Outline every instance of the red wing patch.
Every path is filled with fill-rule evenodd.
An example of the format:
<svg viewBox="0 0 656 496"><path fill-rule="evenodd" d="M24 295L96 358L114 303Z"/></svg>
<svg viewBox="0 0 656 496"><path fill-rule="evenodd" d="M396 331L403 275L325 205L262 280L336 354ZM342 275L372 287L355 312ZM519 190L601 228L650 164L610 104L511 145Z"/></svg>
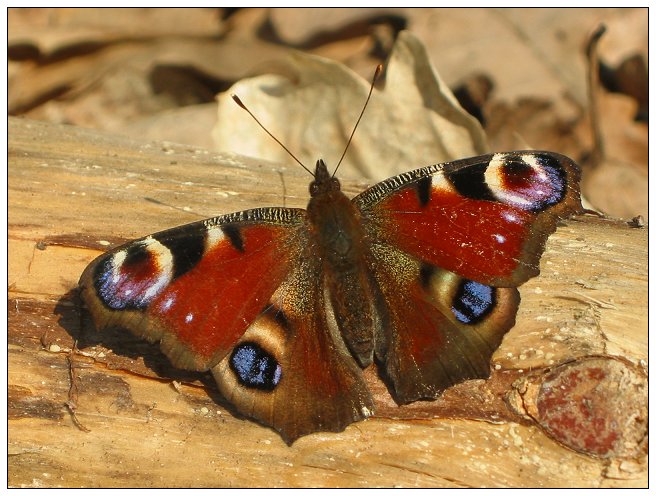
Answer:
<svg viewBox="0 0 656 496"><path fill-rule="evenodd" d="M384 241L422 260L478 282L495 286L516 286L539 273L538 264L547 236L554 231L557 220L578 207L578 169L570 160L558 155L536 152L513 152L485 156L422 169L384 181L361 195L354 200L363 210L370 237Z"/></svg>

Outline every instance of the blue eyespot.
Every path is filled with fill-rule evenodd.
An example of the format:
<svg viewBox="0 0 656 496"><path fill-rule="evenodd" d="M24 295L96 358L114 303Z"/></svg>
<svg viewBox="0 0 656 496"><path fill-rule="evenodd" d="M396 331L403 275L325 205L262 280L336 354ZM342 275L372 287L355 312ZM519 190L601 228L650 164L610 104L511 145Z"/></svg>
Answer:
<svg viewBox="0 0 656 496"><path fill-rule="evenodd" d="M231 369L234 371L240 384L246 387L267 391L273 391L277 386L281 378L282 370L280 365L274 357L257 344L253 342L244 342L236 347L233 352L229 361Z"/></svg>
<svg viewBox="0 0 656 496"><path fill-rule="evenodd" d="M488 313L492 311L496 303L496 299L495 288L469 280L463 280L460 285L454 298L451 309L457 320L468 325L475 324L482 320Z"/></svg>
<svg viewBox="0 0 656 496"><path fill-rule="evenodd" d="M521 209L534 212L541 212L561 202L566 194L566 184L567 180L566 171L556 158L543 154L527 154L521 157L505 157L503 166L504 188L498 193L507 202Z"/></svg>
<svg viewBox="0 0 656 496"><path fill-rule="evenodd" d="M146 309L155 292L149 298L143 288L155 282L155 278L139 273L140 267L148 267L151 257L147 250L141 245L129 247L125 252L125 257L120 266L115 270L115 256L108 256L98 264L95 270L93 279L96 293L101 301L112 310L141 310Z"/></svg>

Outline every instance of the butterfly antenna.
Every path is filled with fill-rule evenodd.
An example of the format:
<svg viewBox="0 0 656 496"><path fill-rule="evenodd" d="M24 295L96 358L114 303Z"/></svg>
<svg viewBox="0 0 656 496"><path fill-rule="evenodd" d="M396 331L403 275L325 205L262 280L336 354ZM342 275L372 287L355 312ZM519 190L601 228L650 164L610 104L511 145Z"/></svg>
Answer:
<svg viewBox="0 0 656 496"><path fill-rule="evenodd" d="M231 96L234 101L253 118L258 125L275 141L297 162L300 166L308 172L314 177L314 173L299 160L281 141L272 134L244 104L237 95L233 94Z"/></svg>
<svg viewBox="0 0 656 496"><path fill-rule="evenodd" d="M380 75L383 67L380 63L376 68L371 83L368 95L358 118L349 138L342 155L339 160L337 165L332 175L334 177L345 156L348 149L352 140L356 130L362 118L369 101L371 97L374 87L376 81Z"/></svg>

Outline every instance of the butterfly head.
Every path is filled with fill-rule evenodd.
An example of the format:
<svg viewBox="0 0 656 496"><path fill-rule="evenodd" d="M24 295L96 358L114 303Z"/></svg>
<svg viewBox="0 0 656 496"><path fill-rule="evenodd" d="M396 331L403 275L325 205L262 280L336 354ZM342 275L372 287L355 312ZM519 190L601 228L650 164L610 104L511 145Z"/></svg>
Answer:
<svg viewBox="0 0 656 496"><path fill-rule="evenodd" d="M339 181L328 172L325 162L321 159L319 159L316 164L314 179L310 184L309 190L312 197L314 197L334 191L340 191L341 187Z"/></svg>

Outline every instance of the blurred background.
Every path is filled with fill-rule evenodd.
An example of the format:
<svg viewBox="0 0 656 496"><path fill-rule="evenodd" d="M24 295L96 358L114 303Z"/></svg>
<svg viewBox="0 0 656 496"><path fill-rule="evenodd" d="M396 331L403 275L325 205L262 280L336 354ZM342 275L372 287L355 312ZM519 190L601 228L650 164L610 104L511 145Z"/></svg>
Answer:
<svg viewBox="0 0 656 496"><path fill-rule="evenodd" d="M422 41L433 64L462 107L480 122L492 151L531 147L566 153L584 167L583 194L597 209L628 220L640 215L647 219L648 146L648 12L646 8L514 9L478 8L439 9L367 8L198 8L182 9L150 8L85 9L67 8L13 8L8 10L8 109L10 115L104 130L138 139L172 141L219 151L211 133L217 121L217 96L242 79L266 73L295 50L336 60L370 81L375 65L386 61L401 30L409 30ZM603 24L605 32L591 50L591 37ZM435 163L428 157L418 166Z"/></svg>

